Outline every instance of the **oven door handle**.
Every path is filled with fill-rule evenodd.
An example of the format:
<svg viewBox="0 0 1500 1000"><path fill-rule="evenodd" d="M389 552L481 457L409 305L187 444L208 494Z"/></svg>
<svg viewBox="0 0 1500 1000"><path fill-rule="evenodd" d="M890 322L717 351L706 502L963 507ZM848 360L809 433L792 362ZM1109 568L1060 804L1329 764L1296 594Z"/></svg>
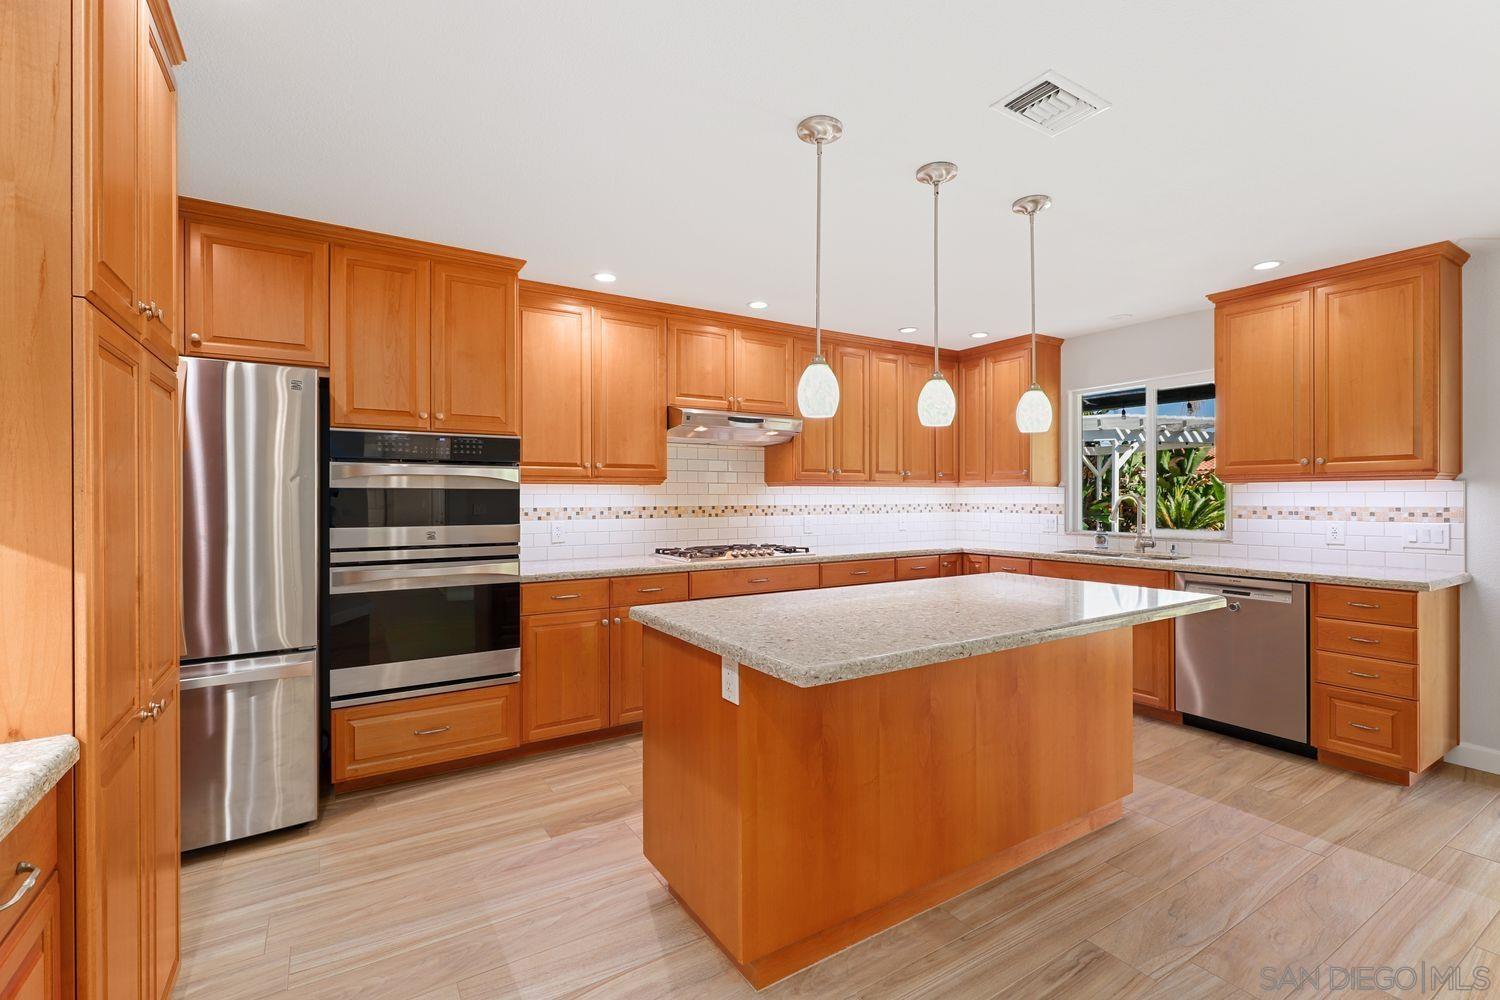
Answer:
<svg viewBox="0 0 1500 1000"><path fill-rule="evenodd" d="M510 559L502 561L391 566L334 567L329 570L329 594L338 594L516 583L519 578L519 559Z"/></svg>
<svg viewBox="0 0 1500 1000"><path fill-rule="evenodd" d="M520 490L520 469L515 467L495 466L432 465L401 463L368 463L335 461L329 464L329 487L348 488L391 488Z"/></svg>

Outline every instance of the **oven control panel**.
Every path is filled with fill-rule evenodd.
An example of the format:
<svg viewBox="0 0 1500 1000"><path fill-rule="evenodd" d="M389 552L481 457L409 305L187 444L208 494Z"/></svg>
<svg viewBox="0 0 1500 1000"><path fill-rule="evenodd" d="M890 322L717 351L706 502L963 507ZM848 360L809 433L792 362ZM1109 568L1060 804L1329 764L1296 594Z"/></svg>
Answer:
<svg viewBox="0 0 1500 1000"><path fill-rule="evenodd" d="M519 438L511 437L380 431L358 431L335 429L330 432L330 457L336 461L422 462L473 465L515 465L519 463Z"/></svg>

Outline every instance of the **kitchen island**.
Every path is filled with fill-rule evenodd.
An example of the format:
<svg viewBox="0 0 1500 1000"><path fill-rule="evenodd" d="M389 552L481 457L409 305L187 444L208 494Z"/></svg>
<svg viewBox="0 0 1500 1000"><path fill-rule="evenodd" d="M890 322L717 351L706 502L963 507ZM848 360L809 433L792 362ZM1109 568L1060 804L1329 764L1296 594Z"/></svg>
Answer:
<svg viewBox="0 0 1500 1000"><path fill-rule="evenodd" d="M1131 627L1224 606L1220 597L1086 582L984 575L636 607L630 615L645 626L644 851L679 900L757 989L766 985L1118 818L1131 787Z"/></svg>

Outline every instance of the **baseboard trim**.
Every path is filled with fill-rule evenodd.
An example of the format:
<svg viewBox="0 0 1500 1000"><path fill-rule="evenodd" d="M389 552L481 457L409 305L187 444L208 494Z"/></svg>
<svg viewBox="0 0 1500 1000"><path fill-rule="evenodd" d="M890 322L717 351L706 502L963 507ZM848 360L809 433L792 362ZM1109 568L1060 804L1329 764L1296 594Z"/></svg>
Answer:
<svg viewBox="0 0 1500 1000"><path fill-rule="evenodd" d="M1500 774L1500 749L1482 746L1477 744L1462 742L1443 758L1448 762L1495 774Z"/></svg>

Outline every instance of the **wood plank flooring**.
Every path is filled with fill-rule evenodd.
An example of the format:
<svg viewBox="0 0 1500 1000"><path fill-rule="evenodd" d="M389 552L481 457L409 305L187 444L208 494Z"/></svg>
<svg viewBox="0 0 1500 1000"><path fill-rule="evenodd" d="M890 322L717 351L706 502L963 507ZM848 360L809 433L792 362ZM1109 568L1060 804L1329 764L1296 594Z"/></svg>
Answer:
<svg viewBox="0 0 1500 1000"><path fill-rule="evenodd" d="M1136 1000L1331 996L1329 974L1354 966L1458 966L1467 979L1486 967L1500 983L1500 778L1445 764L1407 790L1202 731L1136 718L1136 787L1121 821L868 940L763 992L775 998L1132 998ZM310 827L189 855L184 862L182 963L177 998L327 998L451 1000L522 997L737 998L755 994L672 899L641 853L641 744L630 738L333 799ZM1393 980L1351 994L1360 997L1485 997L1430 978L1424 984Z"/></svg>

